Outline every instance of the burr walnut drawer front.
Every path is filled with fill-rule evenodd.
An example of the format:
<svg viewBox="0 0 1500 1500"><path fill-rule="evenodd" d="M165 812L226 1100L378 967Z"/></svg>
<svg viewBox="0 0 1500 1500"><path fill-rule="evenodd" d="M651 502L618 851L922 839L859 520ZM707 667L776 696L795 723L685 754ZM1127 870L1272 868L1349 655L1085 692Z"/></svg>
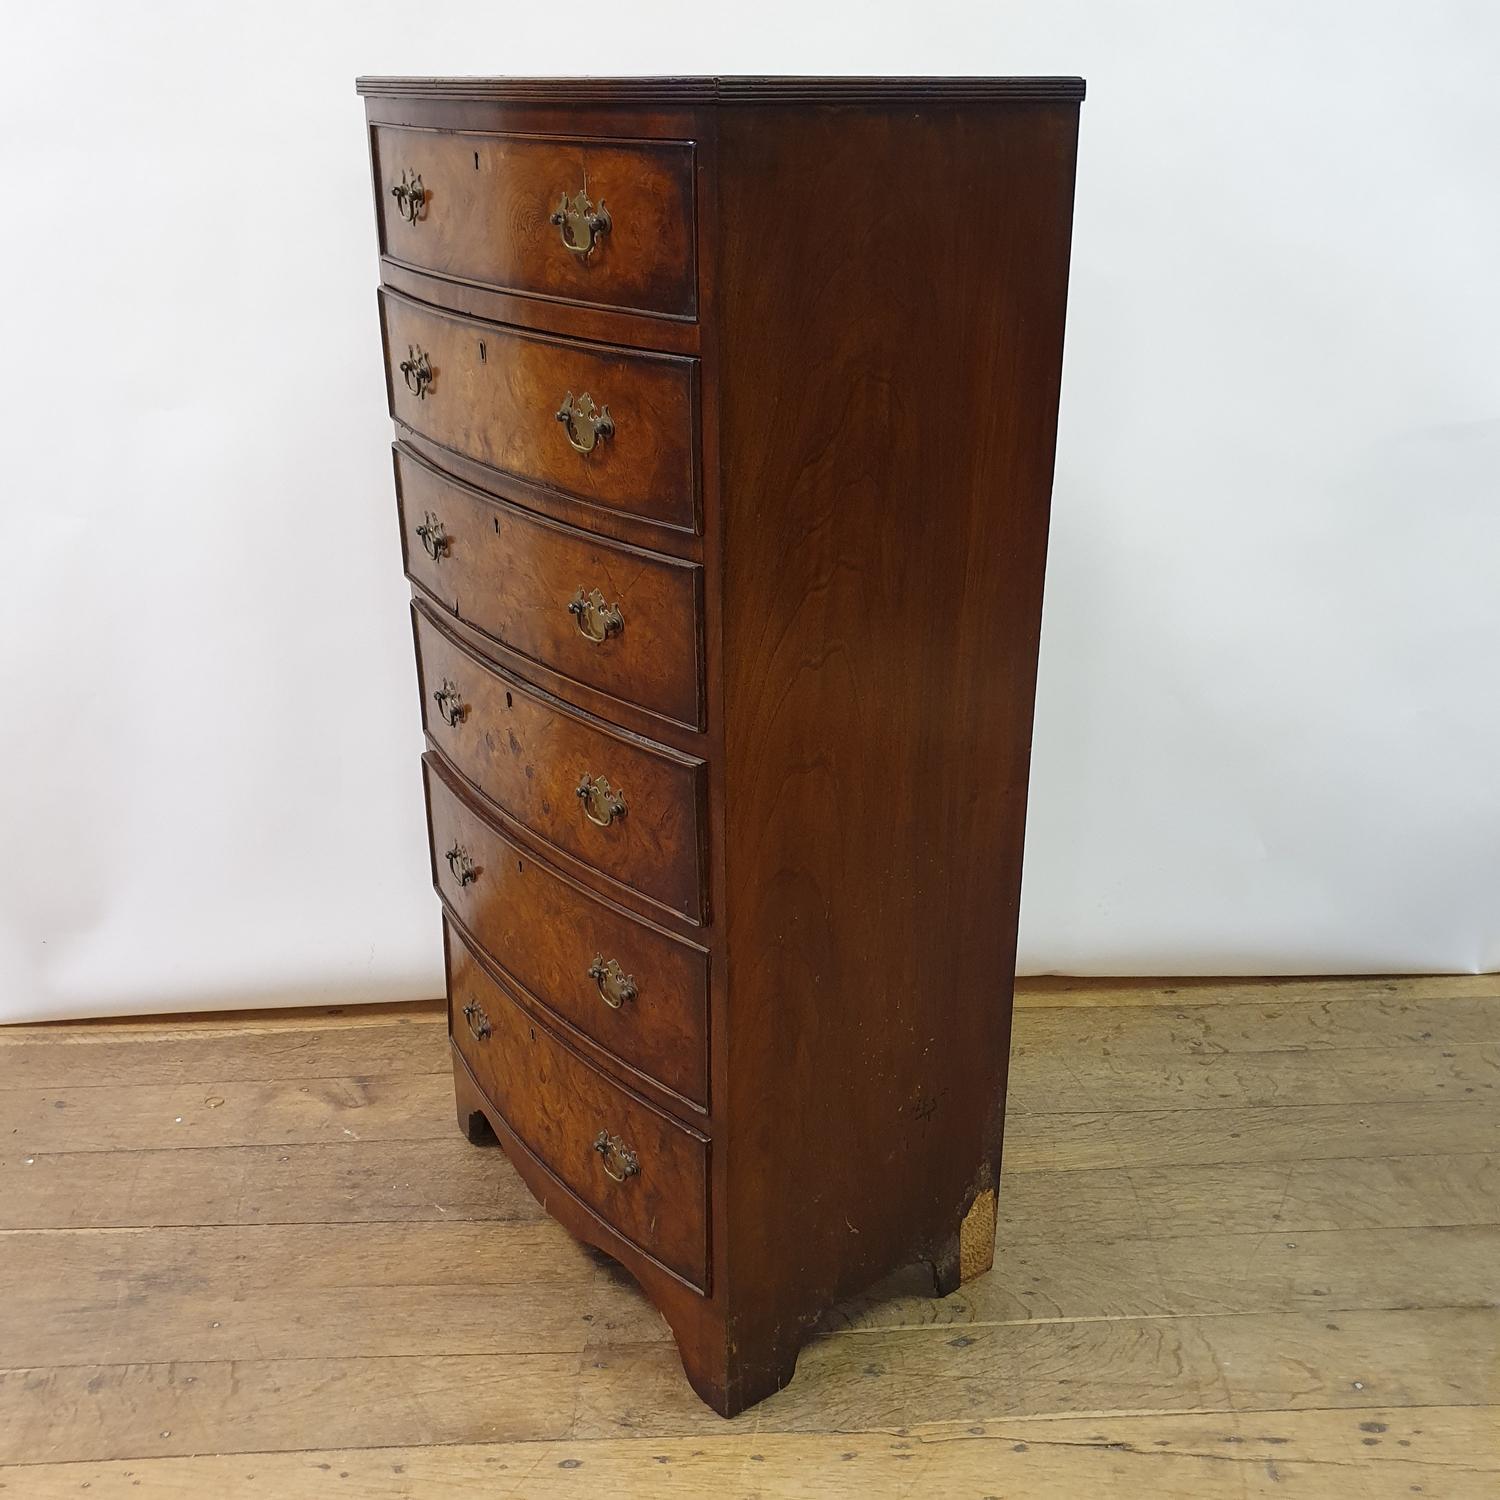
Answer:
<svg viewBox="0 0 1500 1500"><path fill-rule="evenodd" d="M427 735L458 771L515 820L558 847L642 895L697 921L703 917L700 799L703 762L621 732L567 707L481 660L452 637L421 606L414 606L418 666Z"/></svg>
<svg viewBox="0 0 1500 1500"><path fill-rule="evenodd" d="M701 722L699 618L702 567L541 519L449 479L398 446L394 457L407 575L458 616L506 646L570 678L695 728Z"/></svg>
<svg viewBox="0 0 1500 1500"><path fill-rule="evenodd" d="M398 261L452 278L518 292L632 310L691 317L696 306L693 204L694 153L691 144L531 138L496 133L442 132L378 126L372 132L382 251Z"/></svg>
<svg viewBox="0 0 1500 1500"><path fill-rule="evenodd" d="M694 1103L706 1104L708 954L584 891L544 861L515 845L469 801L434 756L424 758L435 885L447 906L499 968L571 1026L627 1064Z"/></svg>
<svg viewBox="0 0 1500 1500"><path fill-rule="evenodd" d="M707 1141L606 1078L509 997L458 936L449 929L450 1029L458 1050L498 1114L523 1143L574 1195L625 1237L701 1290L707 1279L706 1207Z"/></svg>
<svg viewBox="0 0 1500 1500"><path fill-rule="evenodd" d="M381 306L392 417L421 436L526 483L683 530L696 526L696 360L543 336L442 311L382 289Z"/></svg>

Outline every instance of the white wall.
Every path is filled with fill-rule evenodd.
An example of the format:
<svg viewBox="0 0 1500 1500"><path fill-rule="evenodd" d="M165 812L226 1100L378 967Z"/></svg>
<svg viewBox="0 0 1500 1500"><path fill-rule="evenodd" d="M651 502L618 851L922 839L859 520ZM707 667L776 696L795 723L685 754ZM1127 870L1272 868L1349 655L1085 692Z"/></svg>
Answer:
<svg viewBox="0 0 1500 1500"><path fill-rule="evenodd" d="M869 3L514 7L487 3L68 4L6 5L0 408L6 420L0 567L0 1018L419 996L440 989L438 922L425 871L413 670L391 495L374 299L375 245L356 72L1082 72L1086 77L1075 258L1023 921L1026 969L1171 972L1464 969L1500 966L1500 719L1493 679L1500 640L1500 300L1497 296L1500 9L1482 4Z"/></svg>

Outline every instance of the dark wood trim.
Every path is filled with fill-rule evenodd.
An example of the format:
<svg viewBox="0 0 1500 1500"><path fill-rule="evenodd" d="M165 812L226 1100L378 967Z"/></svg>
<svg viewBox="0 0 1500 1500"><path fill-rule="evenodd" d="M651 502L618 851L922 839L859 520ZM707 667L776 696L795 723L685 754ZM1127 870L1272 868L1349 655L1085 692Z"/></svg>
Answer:
<svg viewBox="0 0 1500 1500"><path fill-rule="evenodd" d="M724 528L718 410L723 376L718 330L720 218L719 207L719 112L704 108L695 134L698 142L695 217L699 235L700 395L702 558L705 564L702 624L704 638L707 786L710 793L702 822L705 866L715 903L715 922L705 936L711 947L709 986L709 1065L713 1132L710 1223L725 1229L709 1239L714 1285L722 1290L731 1284L728 1163L732 1131L727 1107L730 1072L728 983L730 968L725 911L727 900L726 822L722 773L725 729L723 678L724 629L722 571ZM728 1399L730 1362L721 1344L711 1353L718 1372L711 1377L685 1359L690 1382L712 1404Z"/></svg>
<svg viewBox="0 0 1500 1500"><path fill-rule="evenodd" d="M535 134L587 135L623 141L673 141L692 137L699 107L691 105L652 110L596 104L557 104L545 101L513 102L481 98L446 98L441 95L369 95L365 101L368 121L375 125Z"/></svg>
<svg viewBox="0 0 1500 1500"><path fill-rule="evenodd" d="M542 516L618 541L692 561L703 561L702 540L697 532L605 507L495 469L424 436L393 417L397 439L443 475L461 479L474 488Z"/></svg>
<svg viewBox="0 0 1500 1500"><path fill-rule="evenodd" d="M439 275L386 256L381 259L383 285L416 300L473 317L524 329L650 352L696 356L700 343L698 323L691 317L629 311L512 291Z"/></svg>
<svg viewBox="0 0 1500 1500"><path fill-rule="evenodd" d="M1086 95L1084 79L1076 77L822 77L816 76L719 76L586 78L429 77L357 77L356 92L365 97L398 97L560 105L663 106L691 104L901 104L925 102L968 104L1025 100L1080 103Z"/></svg>

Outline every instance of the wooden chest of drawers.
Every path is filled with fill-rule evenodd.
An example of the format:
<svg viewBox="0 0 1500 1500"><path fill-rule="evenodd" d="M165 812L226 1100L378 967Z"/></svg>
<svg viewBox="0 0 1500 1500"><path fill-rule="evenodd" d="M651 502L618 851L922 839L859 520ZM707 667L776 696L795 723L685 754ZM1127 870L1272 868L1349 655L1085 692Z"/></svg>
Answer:
<svg viewBox="0 0 1500 1500"><path fill-rule="evenodd" d="M364 80L383 272L380 300L403 553L413 592L434 884L443 901L458 1119L472 1141L498 1139L525 1181L570 1230L621 1260L669 1320L694 1388L730 1415L786 1383L805 1335L828 1306L909 1261L930 1261L940 1292L990 1265L1000 1160L1032 707L1061 361L1080 81L1075 79Z"/></svg>

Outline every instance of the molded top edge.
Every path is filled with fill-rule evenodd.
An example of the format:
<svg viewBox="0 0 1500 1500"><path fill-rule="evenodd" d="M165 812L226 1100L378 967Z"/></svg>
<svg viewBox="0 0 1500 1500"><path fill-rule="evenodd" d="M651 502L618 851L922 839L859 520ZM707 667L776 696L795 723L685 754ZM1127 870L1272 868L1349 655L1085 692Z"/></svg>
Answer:
<svg viewBox="0 0 1500 1500"><path fill-rule="evenodd" d="M691 77L593 77L571 78L458 77L359 77L355 84L359 95L458 99L540 104L677 105L689 103L844 104L887 104L1040 100L1079 103L1086 95L1082 77L899 77L695 76Z"/></svg>

